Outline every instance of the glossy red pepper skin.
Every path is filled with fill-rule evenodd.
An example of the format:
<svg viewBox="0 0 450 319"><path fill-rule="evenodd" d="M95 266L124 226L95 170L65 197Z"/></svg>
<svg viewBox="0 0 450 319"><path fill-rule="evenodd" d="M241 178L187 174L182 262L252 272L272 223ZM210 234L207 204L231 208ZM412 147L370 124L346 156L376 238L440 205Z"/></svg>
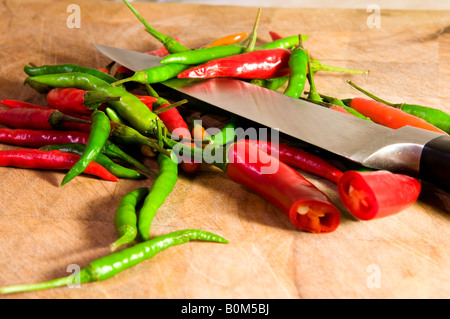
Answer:
<svg viewBox="0 0 450 319"><path fill-rule="evenodd" d="M215 59L198 66L192 67L180 73L177 78L203 78L230 77L244 79L267 79L280 77L289 75L289 59L292 51L288 49L263 49L222 58Z"/></svg>
<svg viewBox="0 0 450 319"><path fill-rule="evenodd" d="M256 147L244 141L238 141L231 146L228 150L228 162L226 166L226 173L229 178L235 182L247 187L261 196L273 204L286 214L297 228L306 231L314 233L329 233L335 230L338 226L340 222L340 212L327 196L295 170L286 164L280 162L275 158L260 150ZM267 173L269 169L277 167L276 171L270 174ZM257 154L256 160L251 159ZM305 208L310 208L306 212Z"/></svg>
<svg viewBox="0 0 450 319"><path fill-rule="evenodd" d="M31 103L26 102L17 100L13 100L3 99L5 100L1 100L0 103L9 108L28 108L41 109L45 110L49 108L48 106L44 106L38 105Z"/></svg>
<svg viewBox="0 0 450 319"><path fill-rule="evenodd" d="M36 147L40 147L52 144L81 143L86 145L89 135L87 132L75 131L46 130L21 129L0 128L0 143L4 143L14 145Z"/></svg>
<svg viewBox="0 0 450 319"><path fill-rule="evenodd" d="M89 126L89 121L78 117L70 116L66 115L55 109L49 108L45 109L31 108L0 108L0 124L13 128L36 129L47 130L58 129L62 129L65 127L69 127L69 128Z"/></svg>
<svg viewBox="0 0 450 319"><path fill-rule="evenodd" d="M46 110L31 108L12 108L10 109L0 108L0 124L10 127L15 128L42 129L49 130L54 128L48 119L55 110L50 108Z"/></svg>
<svg viewBox="0 0 450 319"><path fill-rule="evenodd" d="M282 162L292 167L300 169L304 171L324 178L336 184L342 175L344 173L339 169L325 160L313 154L307 152L299 148L282 143L272 143L268 141L246 140L249 143L257 147L270 155L277 157Z"/></svg>
<svg viewBox="0 0 450 319"><path fill-rule="evenodd" d="M51 151L47 151L36 149L17 149L13 150L4 150L0 151L0 166L8 167L25 168L52 170L68 170L76 163L80 156L76 154L64 152L56 150ZM118 178L112 174L99 164L92 162L83 172L87 174L96 176L109 181L117 182Z"/></svg>
<svg viewBox="0 0 450 319"><path fill-rule="evenodd" d="M84 114L89 114L92 110L88 108L84 105L84 95L86 91L78 89L68 88L54 88L47 93L47 103L52 107L59 110L64 113L69 114L75 113Z"/></svg>
<svg viewBox="0 0 450 319"><path fill-rule="evenodd" d="M406 175L392 173L392 172L381 170L379 171L362 172L354 171L346 171L338 182L338 193L343 203L349 210L352 215L361 220L370 220L384 217L399 213L414 203L420 194L421 190L421 183L416 179Z"/></svg>

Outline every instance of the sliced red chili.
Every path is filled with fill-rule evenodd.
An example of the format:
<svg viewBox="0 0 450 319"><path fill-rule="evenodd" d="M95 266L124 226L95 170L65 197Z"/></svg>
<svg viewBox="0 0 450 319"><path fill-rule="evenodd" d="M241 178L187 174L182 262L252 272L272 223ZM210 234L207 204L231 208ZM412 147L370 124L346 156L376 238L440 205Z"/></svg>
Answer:
<svg viewBox="0 0 450 319"><path fill-rule="evenodd" d="M343 203L349 210L352 215L361 220L369 220L384 217L398 213L410 206L416 201L421 191L421 183L416 179L406 175L393 173L388 171L381 170L368 172L346 171L338 182L338 193Z"/></svg>
<svg viewBox="0 0 450 319"><path fill-rule="evenodd" d="M280 161L290 166L304 170L304 171L324 178L334 183L338 181L343 174L341 170L325 160L313 154L307 152L299 148L282 143L273 143L268 141L256 140L247 140L247 142L257 147L268 154L279 158Z"/></svg>
<svg viewBox="0 0 450 319"><path fill-rule="evenodd" d="M315 233L328 233L334 231L338 226L340 222L340 212L326 195L294 169L255 147L247 142L242 140L233 144L228 151L228 162L226 166L226 172L228 177L232 180L247 187L261 196L273 204L288 216L294 225L299 229Z"/></svg>

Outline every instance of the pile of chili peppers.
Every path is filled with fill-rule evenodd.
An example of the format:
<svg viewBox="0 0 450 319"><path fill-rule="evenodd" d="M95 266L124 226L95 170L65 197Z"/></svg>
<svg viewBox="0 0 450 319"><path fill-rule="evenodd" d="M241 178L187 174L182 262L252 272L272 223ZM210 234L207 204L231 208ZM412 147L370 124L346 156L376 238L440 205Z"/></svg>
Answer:
<svg viewBox="0 0 450 319"><path fill-rule="evenodd" d="M205 128L189 121L178 109L188 101L173 101L159 94L151 85L172 78L189 78L234 77L292 97L305 99L347 114L394 128L411 125L445 134L450 133L450 119L447 113L428 107L406 104L392 104L380 99L350 82L348 83L373 99L357 98L342 100L318 93L314 81L317 72L324 71L364 74L368 71L347 69L326 65L311 57L305 46L308 36L298 35L283 37L271 30L272 42L256 47L260 9L252 31L227 36L195 49L186 48L179 41L154 29L128 2L123 1L143 24L147 32L162 44L161 48L147 53L162 56L161 66L134 72L114 63L98 69L71 64L38 66L28 65L24 67L27 85L46 97L48 105L39 105L17 100L1 100L3 107L0 111L0 143L17 146L14 150L0 150L0 166L67 171L60 185L65 185L81 174L89 174L111 182L117 182L121 179L154 179L150 187L137 187L120 199L113 223L117 231L117 240L111 244L111 254L92 262L81 271L81 283L107 279L171 246L194 240L228 243L225 238L199 229L187 229L152 238L151 225L155 214L175 187L180 169L189 174L197 174L203 162L218 167L233 181L248 188L273 204L300 230L312 233L329 233L335 231L340 224L341 212L329 197L302 175L302 171L327 180L335 185L341 202L357 220L369 220L399 213L414 203L421 192L421 182L414 178L390 172L340 168L316 154L285 142L272 142L260 139L242 139L236 133L241 121L232 117L218 134L209 135ZM0 288L2 294L62 286L69 284L67 277L46 282ZM126 151L130 147L137 147L143 156L155 158L158 168L156 173ZM277 171L267 174L267 168L277 166Z"/></svg>

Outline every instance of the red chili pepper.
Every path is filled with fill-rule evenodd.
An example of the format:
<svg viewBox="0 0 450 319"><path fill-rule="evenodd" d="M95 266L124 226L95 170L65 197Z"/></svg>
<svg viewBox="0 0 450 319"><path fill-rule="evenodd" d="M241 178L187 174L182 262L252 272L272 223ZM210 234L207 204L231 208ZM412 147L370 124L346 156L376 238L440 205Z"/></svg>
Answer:
<svg viewBox="0 0 450 319"><path fill-rule="evenodd" d="M41 109L46 110L50 108L47 106L36 105L36 104L26 102L17 100L1 100L1 102L0 103L9 108L26 108Z"/></svg>
<svg viewBox="0 0 450 319"><path fill-rule="evenodd" d="M129 69L124 66L120 65L117 69L114 76L118 78L118 79L127 77L131 76L134 72L133 71Z"/></svg>
<svg viewBox="0 0 450 319"><path fill-rule="evenodd" d="M70 169L77 161L81 155L55 150L51 151L47 151L36 149L17 149L13 150L0 150L0 166L31 169L64 170ZM117 182L118 178L112 174L102 166L92 161L83 172L87 174L93 175L109 181Z"/></svg>
<svg viewBox="0 0 450 319"><path fill-rule="evenodd" d="M250 144L257 147L268 154L277 157L282 162L290 166L300 169L304 171L324 178L334 183L337 183L343 173L343 172L330 163L319 157L303 150L283 143L272 143L268 141L252 140L245 140Z"/></svg>
<svg viewBox="0 0 450 319"><path fill-rule="evenodd" d="M172 108L168 110L163 112L158 115L163 122L166 127L171 134L180 139L192 139L190 131L187 124L184 119L176 108ZM181 160L180 166L184 172L192 174L198 171L201 166L201 163L196 163L188 157L182 157L182 162ZM155 103L155 110L163 108L171 104L163 99L161 99ZM192 143L187 143L187 145L194 146L196 145Z"/></svg>
<svg viewBox="0 0 450 319"><path fill-rule="evenodd" d="M157 102L158 100L157 98L149 95L141 95L133 94L136 96L146 105L147 105L152 112L153 108L153 103Z"/></svg>
<svg viewBox="0 0 450 319"><path fill-rule="evenodd" d="M104 102L121 99L118 97L109 97L97 92L83 90L75 88L52 88L47 94L47 101L50 106L66 114L81 114L86 115L90 114L93 110L98 108Z"/></svg>
<svg viewBox="0 0 450 319"><path fill-rule="evenodd" d="M349 106L365 116L371 119L372 121L381 125L396 129L407 125L424 129L448 135L447 133L429 123L422 119L398 109L392 107L383 103L373 100L365 99L360 97L351 99Z"/></svg>
<svg viewBox="0 0 450 319"><path fill-rule="evenodd" d="M274 31L269 31L269 33L271 37L272 41L278 40L283 38L283 36L282 36L278 33Z"/></svg>
<svg viewBox="0 0 450 319"><path fill-rule="evenodd" d="M412 177L383 170L381 171L360 172L354 171L346 171L338 183L338 193L343 203L349 210L352 215L361 220L369 220L384 217L398 213L410 206L416 201L421 191L421 185L419 181Z"/></svg>
<svg viewBox="0 0 450 319"><path fill-rule="evenodd" d="M221 58L214 59L198 66L192 67L178 74L178 78L203 78L226 77L231 77L243 79L264 79L275 78L289 75L289 59L292 51L287 49L263 49Z"/></svg>
<svg viewBox="0 0 450 319"><path fill-rule="evenodd" d="M23 129L0 128L0 143L3 143L15 145L35 147L41 147L47 145L54 144L81 143L86 144L89 136L89 134L84 132L78 131L43 130Z"/></svg>
<svg viewBox="0 0 450 319"><path fill-rule="evenodd" d="M228 162L226 166L226 174L232 180L247 187L269 201L276 206L289 217L292 222L297 228L314 233L328 233L334 231L338 226L340 222L340 213L327 196L294 169L243 140L233 144L228 151Z"/></svg>
<svg viewBox="0 0 450 319"><path fill-rule="evenodd" d="M105 68L98 68L98 70L107 74L109 74L109 71Z"/></svg>
<svg viewBox="0 0 450 319"><path fill-rule="evenodd" d="M10 109L0 108L0 124L13 128L40 129L46 130L59 129L64 123L71 122L78 125L80 124L89 125L89 121L86 121L79 118L68 116L57 110L50 108L45 109L27 108L8 108Z"/></svg>

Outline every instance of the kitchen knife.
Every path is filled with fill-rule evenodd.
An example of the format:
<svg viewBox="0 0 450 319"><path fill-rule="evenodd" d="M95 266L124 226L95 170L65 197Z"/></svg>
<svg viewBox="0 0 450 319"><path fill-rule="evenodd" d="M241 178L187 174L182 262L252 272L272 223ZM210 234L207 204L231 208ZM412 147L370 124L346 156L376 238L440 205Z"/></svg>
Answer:
<svg viewBox="0 0 450 319"><path fill-rule="evenodd" d="M162 82L163 85L180 93L187 99L200 101L258 123L367 167L374 169L382 169L409 175L431 183L450 192L450 136L408 126L395 130L320 106L301 99L296 99L275 91L269 90L238 79L224 78L211 79L191 81L183 79L172 79ZM139 52L102 45L94 44L97 50L114 61L134 71L150 68L160 65L161 58Z"/></svg>

